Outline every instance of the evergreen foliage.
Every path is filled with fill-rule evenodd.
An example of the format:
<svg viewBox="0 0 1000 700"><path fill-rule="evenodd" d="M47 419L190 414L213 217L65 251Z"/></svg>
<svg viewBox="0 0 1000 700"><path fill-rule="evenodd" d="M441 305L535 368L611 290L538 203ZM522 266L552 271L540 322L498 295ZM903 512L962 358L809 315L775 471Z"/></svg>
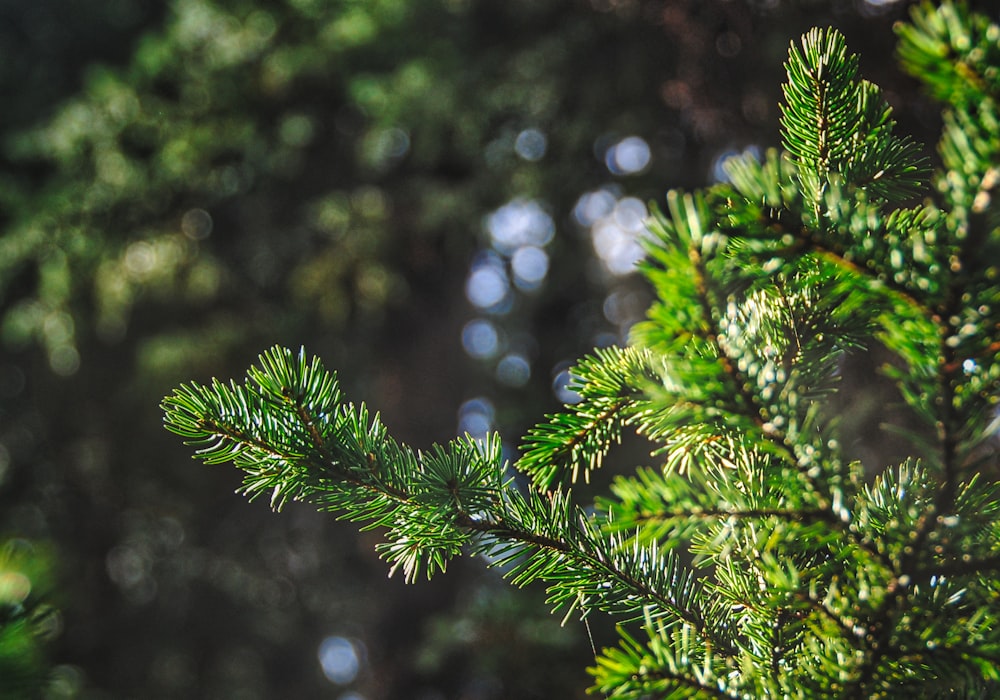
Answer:
<svg viewBox="0 0 1000 700"><path fill-rule="evenodd" d="M50 555L40 547L21 539L8 539L0 543L0 697L16 700L42 697L44 689L52 683L56 674L49 667L44 645L57 625L53 609L44 601L50 592L52 563Z"/></svg>
<svg viewBox="0 0 1000 700"><path fill-rule="evenodd" d="M919 145L893 133L892 113L877 87L858 77L858 62L837 30L812 30L790 48L781 124L784 151L729 162L730 182L696 193L671 192L651 227L645 273L658 297L627 348L602 349L577 364L574 377L580 401L530 431L515 467L531 481L522 490L504 462L498 440L461 438L423 452L394 441L376 414L341 397L336 376L304 353L277 348L265 352L244 383L184 384L163 401L167 427L195 446L206 463L232 462L243 471L246 496L269 495L274 507L299 499L386 533L381 555L408 580L436 574L458 553L480 554L517 586L543 581L553 607L585 616L600 610L620 620L620 645L601 651L592 670L595 691L617 698L989 697L1000 688L1000 488L996 468L997 401L1000 394L1000 231L993 199L1000 180L1000 120L997 113L1000 27L951 2L919 6L899 32L902 64L946 104L940 170L932 175ZM879 465L850 460L839 425L838 380L850 353L882 344L895 358L884 370L913 414L913 425L902 425L912 449L895 464ZM590 509L573 499L571 486L594 471L628 428L654 444L654 465L614 478L609 494Z"/></svg>

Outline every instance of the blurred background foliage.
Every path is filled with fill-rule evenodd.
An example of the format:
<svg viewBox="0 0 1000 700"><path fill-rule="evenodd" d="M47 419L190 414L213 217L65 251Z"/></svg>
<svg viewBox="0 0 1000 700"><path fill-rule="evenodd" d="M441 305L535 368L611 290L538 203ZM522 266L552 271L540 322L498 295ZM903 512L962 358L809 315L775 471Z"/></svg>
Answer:
<svg viewBox="0 0 1000 700"><path fill-rule="evenodd" d="M548 617L542 591L514 594L479 562L465 562L431 586L387 580L372 541L303 507L276 514L233 495L239 475L200 468L160 426L159 399L180 381L239 375L266 346L304 346L339 371L348 394L380 410L396 436L417 446L499 429L513 455L523 429L564 399L567 364L595 345L621 342L650 297L632 271L647 205L671 187L696 187L720 178L722 157L777 144L778 89L788 42L813 25L836 25L862 57L864 74L884 87L903 130L934 143L938 110L894 67L891 24L906 15L906 1L879 0L201 0L26 3L0 0L0 486L0 534L19 540L17 557L0 558L0 612L25 580L54 581L30 589L47 612L40 629L0 625L0 665L18 643L26 678L48 673L47 696L101 698L582 698L592 646L586 629ZM885 401L869 391L853 419L877 414Z"/></svg>
<svg viewBox="0 0 1000 700"><path fill-rule="evenodd" d="M0 697L13 699L38 697L41 689L49 689L51 697L59 697L56 675L50 676L44 646L46 642L59 627L59 614L47 599L51 600L52 554L21 538L0 542Z"/></svg>

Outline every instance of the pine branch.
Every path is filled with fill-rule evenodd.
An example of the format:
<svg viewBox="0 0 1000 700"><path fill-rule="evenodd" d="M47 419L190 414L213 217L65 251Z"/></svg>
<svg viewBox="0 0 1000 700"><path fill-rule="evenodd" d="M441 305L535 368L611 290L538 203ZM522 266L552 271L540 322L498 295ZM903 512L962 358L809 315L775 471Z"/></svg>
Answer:
<svg viewBox="0 0 1000 700"><path fill-rule="evenodd" d="M428 576L446 568L448 561L466 547L491 556L496 565L508 567L507 575L519 586L538 579L550 581L550 601L558 607L582 600L589 606L630 617L650 609L684 622L712 638L718 649L730 648L724 635L707 621L712 618L702 608L698 586L672 553L662 555L655 544L627 546L622 538L603 539L590 520L563 495L544 500L535 493L524 499L504 481L498 441L461 440L420 454L391 440L377 419L348 405L338 405L340 396L335 376L325 371L317 358L307 365L304 354L275 348L261 356L259 367L250 368L247 384L184 385L164 401L167 427L201 448L197 454L208 463L231 461L247 473L244 490L251 497L270 488L275 508L290 499L312 501L351 520L367 521L367 527L389 527L388 541L378 549L411 582L425 569Z"/></svg>
<svg viewBox="0 0 1000 700"><path fill-rule="evenodd" d="M644 625L649 640L644 644L619 627L620 647L604 650L596 660L596 666L590 670L595 679L595 689L610 698L692 698L698 700L714 700L740 697L724 690L729 680L725 663L696 636L664 628L651 619L647 619Z"/></svg>
<svg viewBox="0 0 1000 700"><path fill-rule="evenodd" d="M786 68L789 80L783 87L785 97L781 119L783 144L800 166L799 177L806 197L816 217L813 223L821 227L821 201L828 184L848 184L866 191L874 197L901 199L919 192L929 171L928 162L920 156L920 148L908 138L901 138L892 134L891 108L885 103L877 87L857 77L858 57L848 52L843 36L838 31L813 29L802 38L801 49L791 44Z"/></svg>
<svg viewBox="0 0 1000 700"><path fill-rule="evenodd" d="M457 554L481 554L516 586L543 580L552 606L587 616L598 610L643 627L645 640L622 628L620 646L602 652L592 670L597 691L620 698L867 697L972 697L998 688L1000 649L1000 483L985 465L996 456L996 411L1000 396L1000 219L994 199L1000 188L1000 111L994 102L1000 82L1000 27L948 1L938 11L924 3L915 12L913 29L901 29L901 53L912 70L952 65L926 82L951 102L940 149L945 168L936 178L935 196L917 207L907 203L927 182L926 166L915 143L893 133L895 124L878 88L857 76L858 62L836 30L813 30L789 51L781 124L786 153L730 161L731 183L695 194L672 193L652 224L645 272L658 298L626 347L602 350L576 364L572 386L581 401L530 430L517 466L534 485L522 494L508 478L498 439L460 439L421 452L397 442L366 408L345 402L335 379L319 362L276 348L264 354L244 384L183 385L163 401L167 427L185 438L205 463L231 462L244 471L244 492L252 498L270 492L273 507L301 499L387 533L379 552L409 580L443 570ZM837 390L842 359L878 339L896 359L885 371L924 425L900 430L912 455L888 470L848 461L826 399ZM617 477L593 512L576 503L566 486L598 469L629 428L651 441L656 467Z"/></svg>
<svg viewBox="0 0 1000 700"><path fill-rule="evenodd" d="M583 359L574 367L570 387L579 393L581 400L571 411L547 416L547 420L528 432L515 468L531 477L535 487L542 491L553 490L568 472L570 482L575 484L581 476L588 482L590 472L599 468L604 457L614 444L620 444L623 431L645 407L642 388L653 382L660 381L651 354L637 349L608 348L597 350L593 357Z"/></svg>

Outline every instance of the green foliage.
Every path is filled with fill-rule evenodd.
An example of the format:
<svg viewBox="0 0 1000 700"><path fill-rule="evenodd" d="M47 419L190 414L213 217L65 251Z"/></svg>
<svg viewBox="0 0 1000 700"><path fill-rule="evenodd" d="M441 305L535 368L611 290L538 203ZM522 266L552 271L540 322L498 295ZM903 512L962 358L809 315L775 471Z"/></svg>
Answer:
<svg viewBox="0 0 1000 700"><path fill-rule="evenodd" d="M11 539L0 543L0 696L11 699L40 697L49 679L50 672L44 648L46 638L52 630L52 609L44 602L51 586L51 563L49 555L40 548L24 540Z"/></svg>
<svg viewBox="0 0 1000 700"><path fill-rule="evenodd" d="M781 105L784 146L800 167L802 190L810 201L820 197L828 185L844 183L868 191L870 195L898 199L918 190L926 174L918 157L919 147L912 140L894 135L890 108L882 98L878 87L857 77L858 59L849 53L843 36L839 33L814 29L803 37L801 49L792 44L786 66L789 80L784 86L785 104Z"/></svg>
<svg viewBox="0 0 1000 700"><path fill-rule="evenodd" d="M0 152L0 340L10 351L43 348L56 375L78 372L89 342L112 344L143 333L156 370L196 355L204 343L231 348L253 332L322 327L338 332L376 326L385 312L405 301L407 289L436 255L465 260L476 242L467 231L504 198L537 196L545 177L561 181L558 197L573 197L598 184L572 160L580 153L588 159L594 137L615 126L607 104L600 113L576 104L581 71L597 82L612 82L618 65L581 66L574 59L626 29L600 22L600 16L562 2L500 3L479 10L467 3L333 2L252 3L241 0L175 0L164 4L162 24L133 39L136 46L122 66L89 65L80 73L81 91L19 129L4 132ZM563 141L559 162L548 162L545 169L517 157L512 146L517 133L530 125L548 132L551 124L564 130L552 136L552 151ZM147 333L142 310L167 306L185 319L185 329ZM230 305L257 308L242 321L221 321L207 310ZM550 34L551 15L566 24Z"/></svg>
<svg viewBox="0 0 1000 700"><path fill-rule="evenodd" d="M912 23L898 25L897 30L900 38L898 52L903 68L919 79L936 99L954 106L973 110L983 98L995 96L1000 88L1000 28L986 16L971 12L966 4L961 2L947 2L938 7L925 0L912 10Z"/></svg>
<svg viewBox="0 0 1000 700"><path fill-rule="evenodd" d="M957 3L919 7L900 34L903 63L949 104L933 193L917 204L911 198L927 189L927 164L915 143L898 135L878 88L857 78L858 61L835 30L812 30L789 53L782 121L783 151L729 163L730 182L693 195L673 191L651 225L645 270L658 298L626 349L604 349L578 363L573 386L581 400L529 432L517 468L531 480L523 490L508 472L497 440L459 439L423 452L392 441L377 416L342 399L336 379L318 360L278 348L263 354L244 384L184 385L164 400L166 426L189 441L206 463L231 462L243 470L247 495L270 493L273 505L301 499L386 532L380 554L409 580L441 570L459 553L480 554L517 586L542 581L555 608L612 614L620 623L620 644L597 655L594 690L616 698L988 697L1000 686L1000 610L998 599L1000 483L997 479L996 420L1000 386L1000 224L992 198L1000 177L1000 119L996 119L997 27ZM893 358L883 370L912 412L908 453L889 465L850 460L838 417L851 408L837 386L852 353L879 343ZM654 443L653 466L618 475L594 509L577 504L568 485L590 476L629 427Z"/></svg>

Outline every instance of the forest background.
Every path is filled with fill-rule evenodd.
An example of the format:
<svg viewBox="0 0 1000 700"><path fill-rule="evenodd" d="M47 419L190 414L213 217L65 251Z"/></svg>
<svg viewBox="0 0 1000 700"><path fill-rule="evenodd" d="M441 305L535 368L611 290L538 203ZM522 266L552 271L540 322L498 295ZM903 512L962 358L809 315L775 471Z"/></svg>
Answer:
<svg viewBox="0 0 1000 700"><path fill-rule="evenodd" d="M269 345L304 346L338 369L346 394L364 397L402 441L424 447L465 432L499 431L512 455L524 430L567 398L565 368L593 347L621 342L651 297L633 271L647 205L673 187L697 187L719 179L723 157L777 145L779 89L788 42L815 25L839 27L862 60L861 74L882 86L903 132L934 144L940 125L938 108L895 65L891 24L906 16L908 2L857 0L549 0L401 2L185 0L0 4L0 537L17 542L6 562L29 562L34 592L57 610L46 621L54 697L424 698L581 697L590 680L582 670L593 657L588 629L549 616L540 590L518 595L478 562L461 560L432 585L387 579L371 539L305 506L276 515L235 495L239 475L201 467L162 427L158 400L181 381L237 376ZM850 417L858 434L876 425L887 398L866 383L862 367ZM599 646L604 631L597 620L590 631ZM641 460L641 444L620 458Z"/></svg>

